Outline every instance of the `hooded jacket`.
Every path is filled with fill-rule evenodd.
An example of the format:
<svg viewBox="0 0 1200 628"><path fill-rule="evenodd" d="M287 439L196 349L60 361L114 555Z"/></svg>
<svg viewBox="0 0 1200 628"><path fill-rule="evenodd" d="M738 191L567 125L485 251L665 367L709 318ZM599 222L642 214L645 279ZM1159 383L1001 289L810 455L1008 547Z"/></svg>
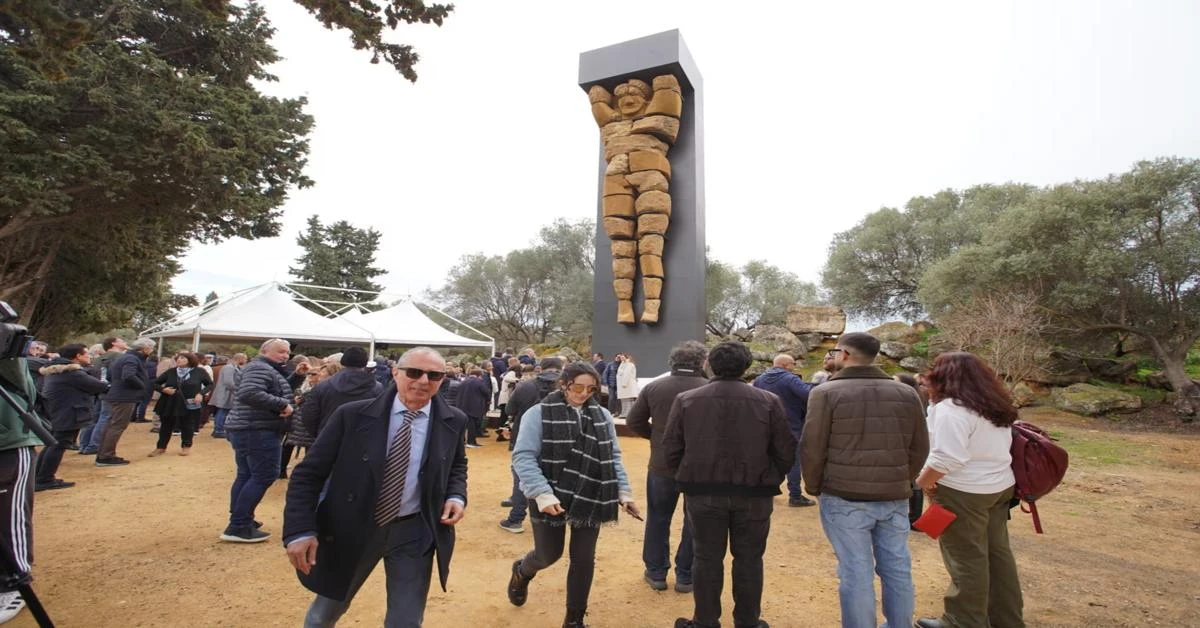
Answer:
<svg viewBox="0 0 1200 628"><path fill-rule="evenodd" d="M377 381L373 372L359 368L346 368L339 371L330 378L320 382L307 393L300 409L302 423L310 436L317 437L329 419L338 408L347 403L374 398L382 393L384 386Z"/></svg>
<svg viewBox="0 0 1200 628"><path fill-rule="evenodd" d="M57 358L39 370L43 378L43 398L53 431L67 431L76 429L91 420L95 396L107 392L110 385L89 375L80 364L63 358Z"/></svg>
<svg viewBox="0 0 1200 628"><path fill-rule="evenodd" d="M516 442L522 417L528 409L536 405L548 394L557 389L557 382L562 372L557 370L540 372L535 378L519 382L510 396L504 412L510 419L510 425L511 435L509 445L509 451L513 449Z"/></svg>
<svg viewBox="0 0 1200 628"><path fill-rule="evenodd" d="M755 379L753 383L754 387L776 394L780 398L787 413L789 426L797 440L803 429L806 416L806 411L810 392L815 385L806 383L798 376L786 369L778 367L772 367Z"/></svg>

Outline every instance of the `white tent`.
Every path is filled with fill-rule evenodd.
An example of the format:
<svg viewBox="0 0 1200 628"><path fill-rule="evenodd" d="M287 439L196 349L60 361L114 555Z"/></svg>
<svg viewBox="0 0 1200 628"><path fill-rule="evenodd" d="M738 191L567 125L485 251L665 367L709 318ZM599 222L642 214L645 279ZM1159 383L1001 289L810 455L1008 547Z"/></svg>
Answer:
<svg viewBox="0 0 1200 628"><path fill-rule="evenodd" d="M370 331L346 318L328 319L307 309L291 297L292 291L282 284L272 282L236 293L206 312L201 306L148 330L144 335L155 338L192 337L195 350L202 336L211 340L256 339L280 338L318 342L341 343L372 343L374 339Z"/></svg>
<svg viewBox="0 0 1200 628"><path fill-rule="evenodd" d="M371 331L377 343L463 347L495 347L492 339L482 340L462 336L442 327L422 313L410 300L388 308L364 314L354 314L348 313L339 318L351 321Z"/></svg>

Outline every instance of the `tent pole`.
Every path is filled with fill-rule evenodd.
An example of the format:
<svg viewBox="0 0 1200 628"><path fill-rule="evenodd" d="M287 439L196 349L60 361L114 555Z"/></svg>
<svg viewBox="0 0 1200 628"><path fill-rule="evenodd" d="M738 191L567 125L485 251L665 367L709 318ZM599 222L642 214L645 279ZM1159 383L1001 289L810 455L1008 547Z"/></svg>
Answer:
<svg viewBox="0 0 1200 628"><path fill-rule="evenodd" d="M195 353L199 351L200 337L200 328L198 325L194 330L193 334L192 345L192 352Z"/></svg>

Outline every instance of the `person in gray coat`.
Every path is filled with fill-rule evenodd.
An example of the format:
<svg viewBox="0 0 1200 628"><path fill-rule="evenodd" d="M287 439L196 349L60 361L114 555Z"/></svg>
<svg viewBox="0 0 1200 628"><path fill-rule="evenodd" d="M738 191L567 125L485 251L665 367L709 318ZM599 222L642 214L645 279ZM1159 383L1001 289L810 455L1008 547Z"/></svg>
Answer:
<svg viewBox="0 0 1200 628"><path fill-rule="evenodd" d="M235 395L242 369L247 361L247 356L243 353L238 353L219 371L216 383L209 402L216 410L214 417L214 428L212 434L212 438L226 438L225 429L225 422L229 412L234 407Z"/></svg>
<svg viewBox="0 0 1200 628"><path fill-rule="evenodd" d="M292 393L283 366L290 352L290 343L281 339L272 339L263 343L258 357L249 363L242 371L235 398L235 404L225 423L227 438L234 449L237 473L231 489L230 517L228 526L219 538L225 542L254 543L265 541L270 535L256 527L254 513L265 492L277 478L282 444L281 434L286 431L288 418L293 414Z"/></svg>

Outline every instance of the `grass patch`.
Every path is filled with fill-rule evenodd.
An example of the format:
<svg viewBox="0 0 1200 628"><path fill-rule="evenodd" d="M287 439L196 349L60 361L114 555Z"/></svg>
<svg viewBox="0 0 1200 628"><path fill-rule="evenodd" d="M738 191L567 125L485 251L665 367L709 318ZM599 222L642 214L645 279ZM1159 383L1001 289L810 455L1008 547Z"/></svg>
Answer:
<svg viewBox="0 0 1200 628"><path fill-rule="evenodd" d="M1169 393L1168 391L1136 385L1120 384L1118 383L1093 379L1095 380L1089 380L1089 384L1105 388L1116 390L1137 396L1141 398L1144 405L1154 405L1161 404Z"/></svg>
<svg viewBox="0 0 1200 628"><path fill-rule="evenodd" d="M1051 430L1050 435L1069 453L1071 465L1100 466L1127 464L1149 464L1156 461L1149 454L1148 448L1101 432L1061 431Z"/></svg>

